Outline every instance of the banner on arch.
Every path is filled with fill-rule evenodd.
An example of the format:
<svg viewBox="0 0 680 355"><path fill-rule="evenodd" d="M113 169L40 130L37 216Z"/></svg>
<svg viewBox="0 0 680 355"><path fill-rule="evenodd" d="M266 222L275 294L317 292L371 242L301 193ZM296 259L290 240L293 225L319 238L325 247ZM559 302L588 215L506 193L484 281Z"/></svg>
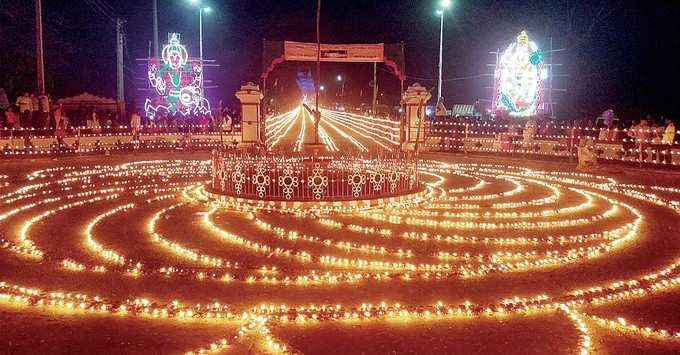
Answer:
<svg viewBox="0 0 680 355"><path fill-rule="evenodd" d="M323 62L384 62L385 46L382 44L321 44L320 49L320 60ZM317 61L317 44L300 42L284 41L284 57L286 61Z"/></svg>

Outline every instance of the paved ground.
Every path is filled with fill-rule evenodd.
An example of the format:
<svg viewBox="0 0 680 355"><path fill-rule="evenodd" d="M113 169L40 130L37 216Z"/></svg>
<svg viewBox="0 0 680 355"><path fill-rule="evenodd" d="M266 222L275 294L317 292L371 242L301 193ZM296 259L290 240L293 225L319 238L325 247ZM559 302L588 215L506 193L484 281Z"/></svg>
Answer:
<svg viewBox="0 0 680 355"><path fill-rule="evenodd" d="M427 201L414 206L321 216L300 216L215 210L203 203L200 188L186 186L207 180L206 154L144 154L136 156L89 157L0 163L0 186L9 181L0 191L0 228L7 241L0 257L0 353L178 353L210 348L211 343L226 353L270 353L286 345L286 351L314 354L576 353L677 353L680 349L678 274L680 221L674 202L680 190L660 188L678 186L678 175L656 171L640 171L611 166L595 175L575 174L570 164L428 155L423 167L431 195ZM230 344L222 350L221 339Z"/></svg>
<svg viewBox="0 0 680 355"><path fill-rule="evenodd" d="M323 109L319 125L320 143L323 143L327 152L358 153L375 153L393 149L398 146L399 132L398 122L382 119ZM268 146L275 150L293 151L298 152L304 150L304 144L314 142L314 118L306 109L300 107L276 117L271 118L267 122L266 139Z"/></svg>

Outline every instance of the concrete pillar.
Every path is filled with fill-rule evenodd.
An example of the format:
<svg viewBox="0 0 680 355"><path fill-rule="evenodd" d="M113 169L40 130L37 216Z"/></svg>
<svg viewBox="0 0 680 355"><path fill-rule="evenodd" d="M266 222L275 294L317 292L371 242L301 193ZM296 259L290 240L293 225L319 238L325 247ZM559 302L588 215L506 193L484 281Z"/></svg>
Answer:
<svg viewBox="0 0 680 355"><path fill-rule="evenodd" d="M240 90L235 93L235 96L240 100L241 104L242 120L241 126L242 133L241 142L246 145L253 145L262 141L260 134L260 104L264 96L263 95L258 85L251 82L248 82L241 86Z"/></svg>
<svg viewBox="0 0 680 355"><path fill-rule="evenodd" d="M401 104L404 108L404 121L402 121L402 129L404 132L404 150L414 150L417 141L424 144L425 128L425 113L426 105L432 96L427 89L418 83L414 83L413 85L409 86L402 96ZM421 125L419 133L419 122Z"/></svg>

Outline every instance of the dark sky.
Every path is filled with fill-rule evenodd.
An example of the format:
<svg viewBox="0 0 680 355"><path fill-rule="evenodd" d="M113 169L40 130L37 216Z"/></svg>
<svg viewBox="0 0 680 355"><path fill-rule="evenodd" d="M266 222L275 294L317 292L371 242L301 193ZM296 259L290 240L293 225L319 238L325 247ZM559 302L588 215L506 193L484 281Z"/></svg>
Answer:
<svg viewBox="0 0 680 355"><path fill-rule="evenodd" d="M570 76L554 85L568 88L567 92L556 95L558 117L568 119L597 114L610 107L630 120L646 112L679 117L680 101L675 98L680 72L677 57L670 53L680 45L680 3L672 1L522 1L454 0L445 22L444 78L452 79L488 73L493 58L488 51L506 47L523 28L544 50L551 35L555 46L568 49L555 57L555 62L563 64L560 71ZM212 94L232 101L234 90L245 81L258 79L262 64L262 39L314 41L315 0L202 0L214 10L204 17L204 57L216 59L221 67L209 73L220 89ZM418 81L431 88L436 85L439 21L435 13L438 0L322 0L322 41L332 43L405 42L407 83ZM115 31L109 20L95 11L83 0L43 0L47 40L58 38L46 44L49 86L56 97L86 91L108 96L115 96ZM134 58L146 57L152 35L151 0L102 0L111 5L117 14L127 19L128 49L128 93L134 93L132 70L138 70ZM194 55L198 52L198 11L185 0L159 0L160 41L167 39L167 32L180 32ZM347 77L346 90L349 97L357 101L362 90L367 91L372 72L371 64L323 64L322 80L332 93L338 88L331 78L340 73ZM465 79L444 82L444 95L447 103L473 103L475 99L489 97L488 78ZM295 72L313 67L304 63L287 63L274 73L283 88L295 88ZM378 81L388 103L398 101L399 82L382 67ZM32 0L1 0L11 10L32 14ZM19 25L3 28L1 46L12 46L12 31L21 31Z"/></svg>

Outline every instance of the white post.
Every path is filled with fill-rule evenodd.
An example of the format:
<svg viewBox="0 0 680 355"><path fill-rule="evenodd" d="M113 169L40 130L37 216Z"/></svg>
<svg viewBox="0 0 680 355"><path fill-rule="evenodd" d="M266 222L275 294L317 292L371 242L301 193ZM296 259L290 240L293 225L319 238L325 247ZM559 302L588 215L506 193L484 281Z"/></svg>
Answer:
<svg viewBox="0 0 680 355"><path fill-rule="evenodd" d="M157 0L153 0L153 31L154 31L153 35L154 57L158 58L159 56L159 48L158 27L158 13Z"/></svg>
<svg viewBox="0 0 680 355"><path fill-rule="evenodd" d="M199 8L199 55L202 62L203 56L203 33L202 18L203 8Z"/></svg>
<svg viewBox="0 0 680 355"><path fill-rule="evenodd" d="M36 66L37 76L37 90L39 94L45 94L45 78L44 63L43 40L42 13L41 0L35 0L35 17L36 21L35 25L36 39L36 54L37 62Z"/></svg>
<svg viewBox="0 0 680 355"><path fill-rule="evenodd" d="M124 20L120 18L116 18L117 42L116 52L117 56L117 97L119 108L120 118L124 118L125 114L125 105L124 82L124 51L125 37L123 29Z"/></svg>
<svg viewBox="0 0 680 355"><path fill-rule="evenodd" d="M374 117L376 116L377 104L378 87L377 84L377 62L374 62L373 71L373 88L372 109L372 114Z"/></svg>
<svg viewBox="0 0 680 355"><path fill-rule="evenodd" d="M320 65L320 24L321 4L321 0L317 0L316 19L316 31L317 49L316 72L316 78L315 89L316 93L315 104L315 115L314 119L315 127L315 132L314 145L317 146L319 145L319 128L321 115L319 107L320 83L320 76L321 72Z"/></svg>
<svg viewBox="0 0 680 355"><path fill-rule="evenodd" d="M440 16L440 33L439 56L438 79L437 103L439 103L442 96L442 82L443 50L443 35L444 15L444 11L441 11Z"/></svg>
<svg viewBox="0 0 680 355"><path fill-rule="evenodd" d="M204 96L204 79L205 71L203 59L203 29L202 20L203 8L199 6L199 53L202 73L201 71L201 96Z"/></svg>

